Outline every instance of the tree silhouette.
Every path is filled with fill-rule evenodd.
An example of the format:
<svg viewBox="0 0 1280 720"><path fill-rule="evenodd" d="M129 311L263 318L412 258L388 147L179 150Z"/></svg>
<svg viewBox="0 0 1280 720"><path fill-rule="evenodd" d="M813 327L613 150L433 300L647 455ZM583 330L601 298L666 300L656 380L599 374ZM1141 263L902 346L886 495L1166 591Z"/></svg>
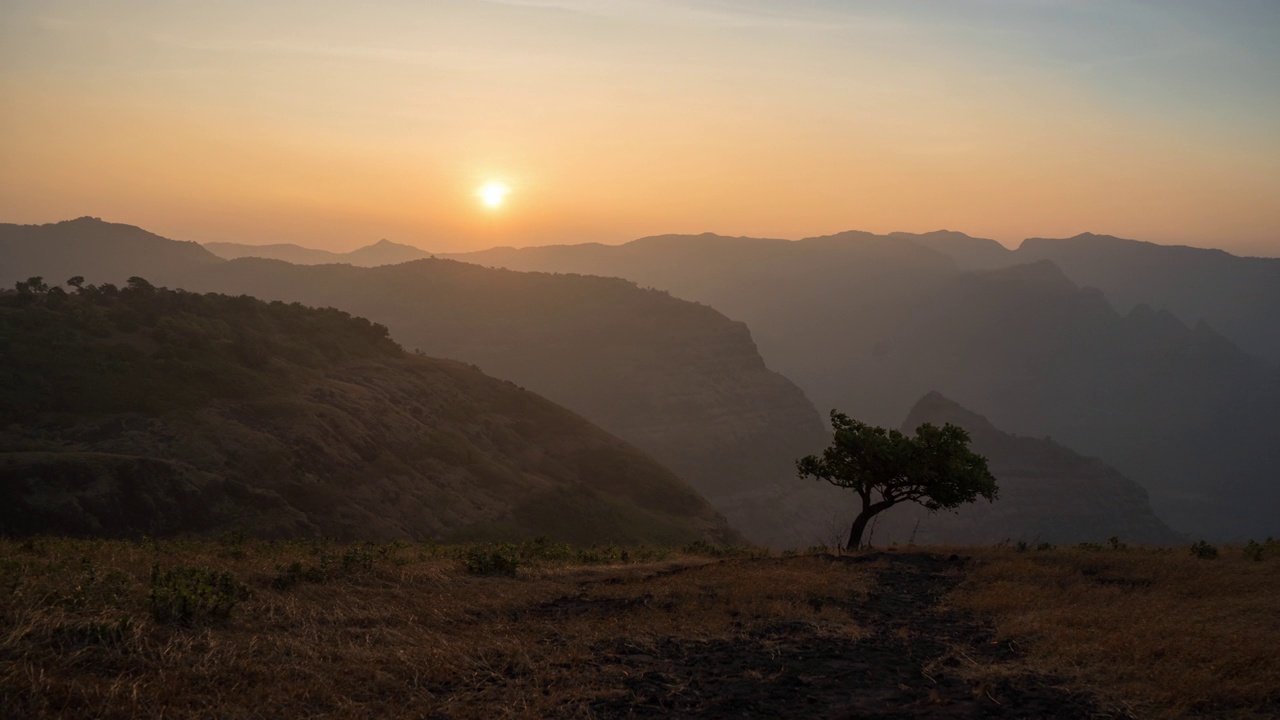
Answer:
<svg viewBox="0 0 1280 720"><path fill-rule="evenodd" d="M991 501L997 497L996 479L989 472L985 458L969 449L969 434L963 429L949 423L940 428L928 423L919 426L913 438L900 432L866 424L832 410L831 420L834 431L832 443L820 456L812 455L796 460L800 478L812 477L855 491L861 500L861 511L853 522L846 548L858 549L867 524L873 516L900 502L916 502L931 510L952 509L981 497Z"/></svg>

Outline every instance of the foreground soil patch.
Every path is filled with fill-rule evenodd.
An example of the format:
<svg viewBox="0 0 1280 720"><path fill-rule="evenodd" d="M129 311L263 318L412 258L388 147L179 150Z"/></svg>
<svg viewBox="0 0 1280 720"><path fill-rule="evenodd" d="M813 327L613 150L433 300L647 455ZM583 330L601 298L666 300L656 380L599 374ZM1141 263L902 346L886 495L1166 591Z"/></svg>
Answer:
<svg viewBox="0 0 1280 720"><path fill-rule="evenodd" d="M1087 718L1106 716L1088 697L1069 691L1057 679L1030 673L1006 674L996 680L975 679L972 673L955 671L964 665L1007 660L1013 650L994 642L990 632L966 615L938 610L936 601L959 581L963 564L958 558L920 553L820 558L831 564L876 564L874 586L865 601L839 603L832 610L856 618L865 635L859 638L823 637L807 622L765 624L731 639L699 640L671 638L640 646L622 639L602 649L604 661L624 667L628 694L596 707L602 717L815 717L956 718L986 717Z"/></svg>

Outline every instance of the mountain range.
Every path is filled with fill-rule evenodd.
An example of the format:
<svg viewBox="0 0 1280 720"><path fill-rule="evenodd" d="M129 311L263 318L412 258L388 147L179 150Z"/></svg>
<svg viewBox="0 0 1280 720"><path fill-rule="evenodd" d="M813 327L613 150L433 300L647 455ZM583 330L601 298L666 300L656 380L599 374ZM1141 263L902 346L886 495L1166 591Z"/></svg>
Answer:
<svg viewBox="0 0 1280 720"><path fill-rule="evenodd" d="M517 269L619 276L712 306L751 327L766 363L797 383L821 408L833 407L876 424L895 426L921 396L936 389L1014 433L1053 437L1083 453L1101 458L1146 487L1158 514L1180 530L1221 539L1273 532L1280 503L1280 451L1273 439L1280 433L1280 371L1264 355L1247 352L1203 316L1191 323L1159 303L1171 296L1154 291L1149 301L1128 308L1099 289L1077 284L1053 259L1029 257L1037 247L1092 247L1095 236L1053 242L1027 241L1025 251L1009 251L991 241L946 231L940 233L875 235L856 231L795 241L703 235L649 237L618 246L590 245L498 249L450 256L479 264ZM1232 297L1233 285L1250 288L1260 302L1249 317L1280 318L1280 304L1267 304L1262 282L1276 261L1205 252L1235 270L1232 276L1212 282L1206 273L1198 281ZM1279 323L1250 322L1231 325L1253 347L1265 347ZM1137 287L1178 288L1177 276L1150 271L1158 280ZM1192 252L1155 246L1157 254ZM1201 289L1199 297L1213 297L1216 291Z"/></svg>
<svg viewBox="0 0 1280 720"><path fill-rule="evenodd" d="M293 244L276 244L254 245L226 242L206 242L202 246L218 257L229 260L247 257L282 260L290 263L302 265L331 264L347 264L366 267L401 263L431 257L430 253L408 245L396 243L385 239L349 252L339 253L308 248Z"/></svg>
<svg viewBox="0 0 1280 720"><path fill-rule="evenodd" d="M1124 308L1102 290L1080 285L1052 259L1010 260L1019 253L980 238L944 231L918 235L851 232L796 241L702 235L653 237L618 246L589 245L493 250L474 253L372 268L338 264L310 267L252 258L222 261L200 248L200 258L168 250L172 260L157 277L174 286L333 306L387 325L397 340L428 355L453 357L528 387L647 451L695 487L754 541L786 547L814 541L814 525L834 522L846 499L795 480L791 460L825 445L826 436L811 399L876 424L896 426L926 394L937 391L1006 431L1068 446L1148 489L1155 512L1177 531L1222 540L1276 532L1280 451L1272 440L1280 429L1280 374L1267 358L1243 350L1203 317L1192 324L1154 301ZM55 277L76 272L75 262L112 255L123 227L80 220L80 252L44 253L1 244L0 271L12 266ZM5 227L0 238L28 233L31 245L56 232ZM1242 268L1258 259L1236 258Z"/></svg>
<svg viewBox="0 0 1280 720"><path fill-rule="evenodd" d="M1189 542L1186 537L1172 530L1153 512L1145 489L1099 459L1083 456L1051 439L1021 436L1003 432L982 416L968 410L939 393L931 392L916 403L901 426L902 432L911 434L924 422L939 426L949 423L964 428L970 435L972 448L988 459L988 466L1000 485L997 502L978 502L950 511L929 512L918 505L904 505L887 511L873 529L873 539L879 544L901 543L983 545L1012 542L1039 543L1100 543L1115 536L1126 542L1165 545Z"/></svg>
<svg viewBox="0 0 1280 720"><path fill-rule="evenodd" d="M203 292L220 292L337 308L386 325L396 340L415 351L476 365L488 374L518 383L565 407L650 454L701 493L753 542L781 547L810 545L817 539L811 518L829 511L829 494L797 479L792 460L821 448L826 436L818 412L794 383L765 366L744 323L732 322L714 309L616 279L493 270L454 261L430 259L372 268L337 265L304 266L253 258L225 261L183 255L161 268L159 260L150 264L152 282ZM30 252L39 262L22 257L23 247L38 246L50 232L45 226L7 226L8 235L29 234L29 246L11 242L0 266L52 278L82 275L97 283L116 276L96 273L94 260L110 251L127 227L77 219L67 224L82 246L57 254Z"/></svg>

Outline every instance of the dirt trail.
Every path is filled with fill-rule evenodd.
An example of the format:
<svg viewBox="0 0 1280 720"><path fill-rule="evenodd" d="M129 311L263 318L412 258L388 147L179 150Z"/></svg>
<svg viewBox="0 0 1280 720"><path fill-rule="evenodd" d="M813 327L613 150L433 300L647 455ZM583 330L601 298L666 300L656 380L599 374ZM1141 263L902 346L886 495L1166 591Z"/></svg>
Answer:
<svg viewBox="0 0 1280 720"><path fill-rule="evenodd" d="M923 553L881 553L848 557L823 556L832 563L885 563L868 598L845 606L867 633L859 639L820 636L805 623L785 623L758 629L742 637L720 640L695 640L672 638L639 649L624 641L600 648L602 664L622 666L629 694L592 708L602 718L1025 718L1058 719L1123 717L1099 708L1088 695L1071 691L1058 679L1026 673L1005 673L994 679L979 680L973 669L1018 658L1016 650L995 641L990 629L973 618L938 607L937 600L962 580L963 563L959 558Z"/></svg>

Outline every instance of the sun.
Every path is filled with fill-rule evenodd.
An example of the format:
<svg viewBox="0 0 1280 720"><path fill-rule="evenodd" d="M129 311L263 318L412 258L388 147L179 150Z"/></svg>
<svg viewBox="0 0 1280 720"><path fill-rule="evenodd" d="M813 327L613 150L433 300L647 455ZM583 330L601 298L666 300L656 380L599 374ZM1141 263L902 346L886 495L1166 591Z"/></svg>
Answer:
<svg viewBox="0 0 1280 720"><path fill-rule="evenodd" d="M502 205L510 190L507 186L499 182L494 181L490 181L481 186L476 193L487 207L495 209Z"/></svg>

